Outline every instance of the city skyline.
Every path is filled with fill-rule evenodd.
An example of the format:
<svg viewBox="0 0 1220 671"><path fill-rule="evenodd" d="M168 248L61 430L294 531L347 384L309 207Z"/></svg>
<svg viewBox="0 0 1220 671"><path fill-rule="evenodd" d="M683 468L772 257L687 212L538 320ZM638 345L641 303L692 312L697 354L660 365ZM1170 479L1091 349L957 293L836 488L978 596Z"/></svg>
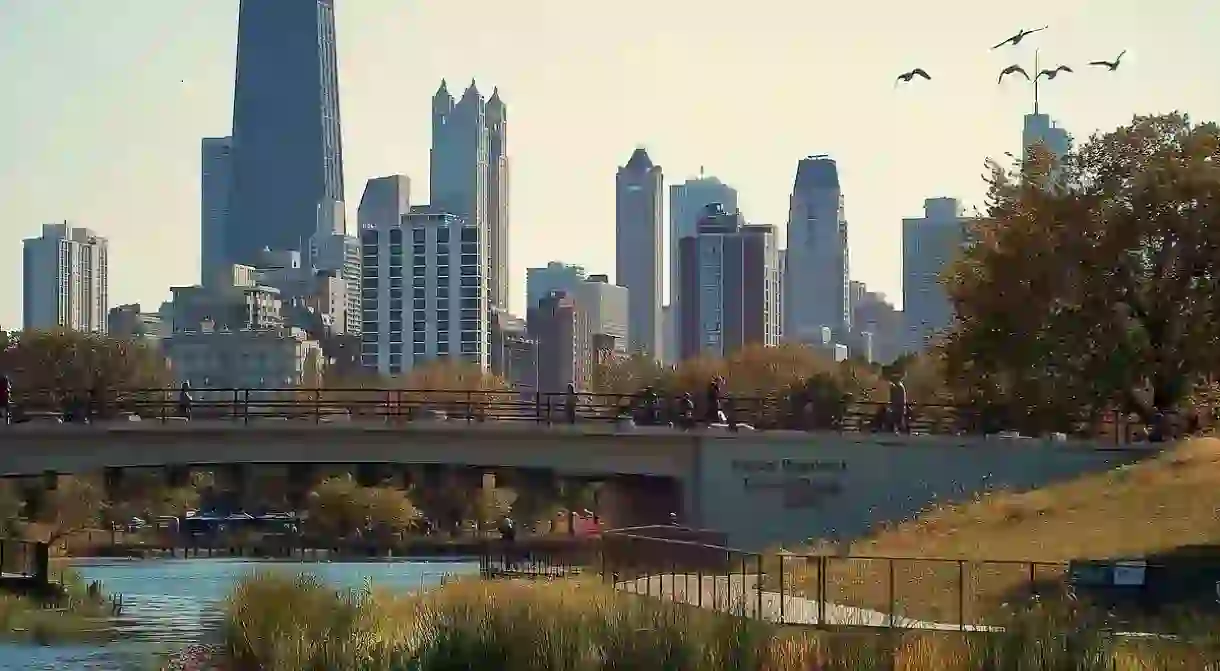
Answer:
<svg viewBox="0 0 1220 671"><path fill-rule="evenodd" d="M995 87L991 72L1009 54L963 59L960 36L945 45L906 41L897 47L864 51L830 38L822 47L795 45L794 17L703 2L705 19L679 24L685 3L657 10L652 22L627 38L581 32L561 37L562 64L525 45L517 57L449 47L427 35L463 15L462 7L402 7L373 0L338 4L350 214L365 178L403 171L425 186L426 97L442 76L470 75L500 85L514 103L514 249L510 285L518 312L523 304L524 268L557 258L598 270L612 270L613 190L608 177L632 146L642 143L677 183L702 166L741 190L741 208L753 222L782 226L795 161L808 153L828 153L839 162L852 226L852 276L893 297L899 296L900 220L918 214L923 198L948 195L978 205L983 190L978 175L982 158L1016 150L1029 97L1020 85ZM192 283L197 276L199 138L227 134L237 5L196 7L128 0L117 4L138 12L95 58L49 53L39 43L91 44L86 28L100 16L91 4L49 0L0 10L5 23L19 27L20 38L0 48L0 67L23 68L15 96L40 103L5 110L2 127L19 130L1 165L9 178L1 187L14 241L34 233L41 224L66 219L99 231L113 242L112 291L118 302L160 303L168 286ZM1199 3L1162 3L1153 13L1110 2L1105 13L1035 2L988 17L962 3L945 2L880 27L877 40L926 29L1004 37L1013 25L1045 20L1053 29L1032 38L1067 63L1132 51L1116 76L1088 73L1044 87L1043 108L1080 138L1098 127L1109 129L1138 113L1185 109L1198 119L1216 118L1219 96L1193 84L1217 47L1203 40L1209 21L1187 21ZM845 74L818 71L818 90L838 89L838 105L817 107L802 103L819 95L777 85L817 60L821 49L859 62ZM546 23L547 11L558 23L590 19L545 2L530 8L487 7L487 26L473 28L479 35ZM680 82L657 74L706 36L701 23L727 20L738 26L737 45L716 43ZM700 122L692 125L697 90L713 79L742 88L742 98L699 109ZM913 58L933 72L935 81L895 92L889 82ZM20 298L0 295L0 324L19 324ZM829 19L864 26L865 13L836 7ZM152 27L163 24L192 25L190 36L172 40ZM598 18L615 26L633 12L623 7ZM553 85L555 81L580 76L577 94ZM664 46L647 42L651 34L678 30ZM10 252L4 260L14 276L20 260Z"/></svg>

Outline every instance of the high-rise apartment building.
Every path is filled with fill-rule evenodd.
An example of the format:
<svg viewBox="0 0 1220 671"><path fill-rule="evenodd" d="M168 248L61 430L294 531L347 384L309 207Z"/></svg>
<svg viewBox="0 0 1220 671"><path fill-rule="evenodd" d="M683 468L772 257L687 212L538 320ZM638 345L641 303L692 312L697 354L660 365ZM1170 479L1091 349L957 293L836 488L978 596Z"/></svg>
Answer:
<svg viewBox="0 0 1220 671"><path fill-rule="evenodd" d="M965 238L966 219L962 217L959 202L953 198L932 198L925 200L923 218L903 219L902 251L903 267L903 312L906 334L906 346L909 351L919 351L925 347L931 337L951 324L953 317L953 310L940 279L948 265L960 255Z"/></svg>
<svg viewBox="0 0 1220 671"><path fill-rule="evenodd" d="M808 157L799 161L791 197L784 268L784 337L790 341L807 342L819 339L822 327L829 327L838 341L845 339L850 332L848 229L837 167L835 160L823 155Z"/></svg>
<svg viewBox="0 0 1220 671"><path fill-rule="evenodd" d="M210 284L226 265L225 236L229 212L229 199L232 177L232 137L212 137L201 139L201 213L200 220L201 256L200 285Z"/></svg>
<svg viewBox="0 0 1220 671"><path fill-rule="evenodd" d="M106 333L108 308L108 241L89 229L71 226L68 222L43 225L41 237L23 240L23 326L27 329L66 329Z"/></svg>
<svg viewBox="0 0 1220 671"><path fill-rule="evenodd" d="M549 261L545 267L526 268L526 288L527 308L536 306L539 301L556 291L561 291L570 296L574 296L579 285L585 281L587 273L585 268L581 266L568 264L558 261Z"/></svg>
<svg viewBox="0 0 1220 671"><path fill-rule="evenodd" d="M241 0L239 11L236 77L234 93L232 181L224 243L227 263L249 263L262 248L302 250L316 230L318 203L344 200L338 71L333 0Z"/></svg>
<svg viewBox="0 0 1220 671"><path fill-rule="evenodd" d="M702 355L726 356L748 344L777 345L780 341L779 293L780 289L778 247L773 226L747 224L739 211L728 212L719 204L707 205L694 235L679 240L680 295L684 297L677 305L679 353L682 360Z"/></svg>
<svg viewBox="0 0 1220 671"><path fill-rule="evenodd" d="M699 177L669 186L669 269L668 274L669 280L668 293L670 306L678 302L679 280L679 242L682 238L696 235L699 221L708 205L719 203L729 212L736 212L738 208L738 192L732 187L713 176L705 176L701 173Z"/></svg>
<svg viewBox="0 0 1220 671"><path fill-rule="evenodd" d="M453 214L426 206L413 208L396 222L384 221L381 226L361 229L363 275L362 286L364 318L362 326L362 363L384 374L400 374L421 363L438 358L457 358L487 370L490 364L491 334L486 267L486 244L481 227Z"/></svg>
<svg viewBox="0 0 1220 671"><path fill-rule="evenodd" d="M485 245L492 305L507 310L509 279L509 179L507 149L507 109L496 88L490 100L485 101L473 80L457 101L449 92L444 80L432 100L432 144L430 160L430 204L434 210L450 212L480 227Z"/></svg>
<svg viewBox="0 0 1220 671"><path fill-rule="evenodd" d="M664 265L663 257L664 229L663 225L664 195L663 173L660 166L654 164L644 148L636 148L625 166L619 168L616 177L616 283L629 289L629 347L632 352L642 352L655 358L662 357L662 331L661 306Z"/></svg>

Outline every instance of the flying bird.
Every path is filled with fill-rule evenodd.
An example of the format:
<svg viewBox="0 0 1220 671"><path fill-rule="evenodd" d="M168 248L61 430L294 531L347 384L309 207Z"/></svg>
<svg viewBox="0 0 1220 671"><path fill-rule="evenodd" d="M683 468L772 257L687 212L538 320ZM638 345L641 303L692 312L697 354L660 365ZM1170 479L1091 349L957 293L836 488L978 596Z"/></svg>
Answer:
<svg viewBox="0 0 1220 671"><path fill-rule="evenodd" d="M1028 80L1030 80L1028 73L1019 65L1014 64L1009 66L1002 70L997 80L997 83L1002 82L1005 76L1015 73L1019 73Z"/></svg>
<svg viewBox="0 0 1220 671"><path fill-rule="evenodd" d="M1048 26L1044 26L1040 28L1029 30L1023 29L1016 34L1010 37L998 44L992 47L992 51L1006 45L1016 46L1026 37L1034 33L1042 31L1048 28Z"/></svg>
<svg viewBox="0 0 1220 671"><path fill-rule="evenodd" d="M916 68L912 70L899 75L895 82L895 86L899 81L904 82L911 82L914 77L919 76L930 82L931 78L926 71L921 68Z"/></svg>
<svg viewBox="0 0 1220 671"><path fill-rule="evenodd" d="M1055 79L1059 73L1064 72L1072 73L1075 71L1067 65L1060 65L1052 69L1043 69L1038 73L1037 77L1044 77L1050 80Z"/></svg>
<svg viewBox="0 0 1220 671"><path fill-rule="evenodd" d="M1126 52L1124 49L1112 62L1103 60L1090 62L1089 65L1094 66L1103 66L1108 68L1111 72L1115 71L1119 68L1122 59Z"/></svg>

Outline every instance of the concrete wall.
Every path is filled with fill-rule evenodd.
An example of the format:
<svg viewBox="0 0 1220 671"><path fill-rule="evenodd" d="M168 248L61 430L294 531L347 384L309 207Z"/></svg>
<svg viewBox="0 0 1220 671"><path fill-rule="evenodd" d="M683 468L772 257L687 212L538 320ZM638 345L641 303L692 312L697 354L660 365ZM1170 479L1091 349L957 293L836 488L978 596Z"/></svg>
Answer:
<svg viewBox="0 0 1220 671"><path fill-rule="evenodd" d="M1151 454L1147 448L1120 449L1032 440L1011 441L976 438L814 434L796 435L771 433L764 435L704 439L697 468L700 495L694 503L700 525L725 531L732 546L758 550L782 544L790 546L814 538L849 540L863 535L878 522L906 520L934 503L967 500L991 488L1028 489L1137 461Z"/></svg>

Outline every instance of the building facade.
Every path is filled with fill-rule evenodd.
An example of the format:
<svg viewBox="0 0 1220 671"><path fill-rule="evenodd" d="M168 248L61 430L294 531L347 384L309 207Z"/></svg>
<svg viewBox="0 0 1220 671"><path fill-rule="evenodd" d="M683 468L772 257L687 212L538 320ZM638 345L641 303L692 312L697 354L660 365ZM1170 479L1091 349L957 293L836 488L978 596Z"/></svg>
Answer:
<svg viewBox="0 0 1220 671"><path fill-rule="evenodd" d="M162 316L159 312L144 312L140 304L128 304L111 308L107 313L107 334L112 337L117 338L143 341L154 345L167 334Z"/></svg>
<svg viewBox="0 0 1220 671"><path fill-rule="evenodd" d="M321 381L323 362L319 344L300 329L288 328L245 330L220 330L206 320L193 329L176 332L161 341L176 383L188 383L197 390L196 396L206 395L208 389L222 390L216 399L197 398L196 400L232 400L232 389L286 391L297 388L317 388Z"/></svg>
<svg viewBox="0 0 1220 671"><path fill-rule="evenodd" d="M568 384L573 384L578 392L589 390L592 379L592 345L586 315L578 306L575 300L561 291L555 291L542 299L528 312L527 321L529 334L537 343L538 390L544 393L560 393L566 390Z"/></svg>
<svg viewBox="0 0 1220 671"><path fill-rule="evenodd" d="M27 329L66 329L106 333L108 308L108 241L88 228L75 227L67 222L43 225L41 237L23 240L23 327Z"/></svg>
<svg viewBox="0 0 1220 671"><path fill-rule="evenodd" d="M835 160L823 155L806 157L799 162L790 203L784 274L785 295L783 332L786 339L795 342L811 342L818 339L821 327L829 327L837 340L845 339L850 332L848 228L837 167Z"/></svg>
<svg viewBox="0 0 1220 671"><path fill-rule="evenodd" d="M926 347L931 337L951 325L953 310L941 280L942 273L960 254L965 239L966 219L962 217L959 202L953 198L932 198L924 201L925 217L903 219L902 249L903 269L903 313L906 335L905 342L907 351L919 351Z"/></svg>
<svg viewBox="0 0 1220 671"><path fill-rule="evenodd" d="M624 287L611 284L607 275L595 274L587 277L574 288L572 295L579 309L584 313L590 338L595 339L601 338L612 351L623 353L628 352L629 322L629 291Z"/></svg>
<svg viewBox="0 0 1220 671"><path fill-rule="evenodd" d="M232 137L211 137L201 139L201 207L200 220L201 254L200 285L206 285L213 281L217 273L221 273L226 263L225 237L229 211L229 197L232 179Z"/></svg>
<svg viewBox="0 0 1220 671"><path fill-rule="evenodd" d="M662 357L662 335L661 308L664 266L663 255L664 238L663 211L664 185L662 168L653 163L644 148L636 148L625 166L619 169L616 176L616 283L627 288L629 293L629 351L644 353L655 358Z"/></svg>
<svg viewBox="0 0 1220 671"><path fill-rule="evenodd" d="M587 274L586 269L582 266L567 264L557 261L549 261L545 267L526 268L526 290L527 308L535 307L539 301L549 296L552 292L561 291L569 295L574 295L579 285L585 281Z"/></svg>
<svg viewBox="0 0 1220 671"><path fill-rule="evenodd" d="M363 278L362 283L364 318L362 332L364 365L387 375L401 374L421 363L439 358L461 359L484 370L489 369L491 344L490 317L486 270L486 244L479 226L458 216L426 207L415 207L395 225L361 229Z"/></svg>
<svg viewBox="0 0 1220 671"><path fill-rule="evenodd" d="M496 87L487 103L485 116L488 135L488 156L486 186L487 201L486 210L488 234L488 274L492 306L509 311L510 281L510 251L509 162L507 144L507 108Z"/></svg>
<svg viewBox="0 0 1220 671"><path fill-rule="evenodd" d="M678 333L680 359L686 359L704 355L725 357L749 344L773 346L780 343L779 293L780 289L778 247L773 226L747 224L739 211L729 212L717 203L706 207L695 234L679 240L680 295L684 297L678 304Z"/></svg>
<svg viewBox="0 0 1220 671"><path fill-rule="evenodd" d="M708 205L719 203L729 212L736 212L738 208L738 191L714 176L705 176L701 173L698 178L690 179L680 184L674 184L669 187L669 224L668 285L669 304L673 305L678 301L679 279L679 243L682 238L696 235L699 221Z"/></svg>
<svg viewBox="0 0 1220 671"><path fill-rule="evenodd" d="M333 0L242 0L239 7L236 75L233 106L232 177L228 216L224 234L225 263L248 263L261 249L301 249L315 232L318 203L344 200L338 71Z"/></svg>

